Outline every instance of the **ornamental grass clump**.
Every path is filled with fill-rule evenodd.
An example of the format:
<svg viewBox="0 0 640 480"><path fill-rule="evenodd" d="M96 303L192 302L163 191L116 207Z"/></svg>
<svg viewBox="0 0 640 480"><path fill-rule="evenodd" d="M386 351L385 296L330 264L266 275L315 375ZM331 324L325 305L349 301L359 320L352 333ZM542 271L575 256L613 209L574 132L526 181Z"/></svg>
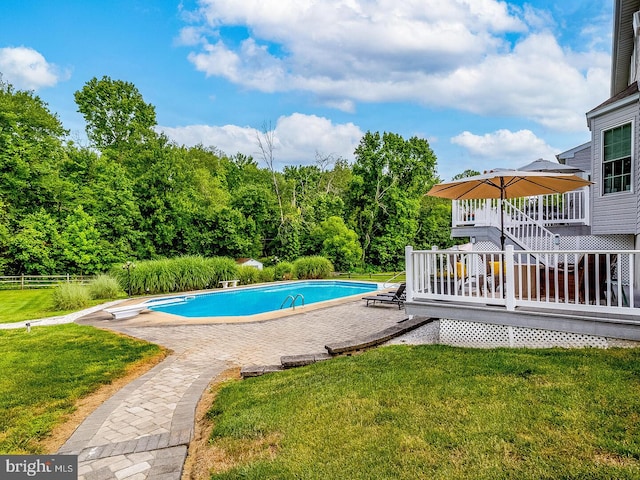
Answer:
<svg viewBox="0 0 640 480"><path fill-rule="evenodd" d="M293 273L294 268L292 263L286 261L282 261L275 265L275 280L290 280L294 278Z"/></svg>
<svg viewBox="0 0 640 480"><path fill-rule="evenodd" d="M172 260L166 259L158 259L137 263L130 273L131 283L130 287L132 294L156 294L173 292L177 290L177 283L178 269ZM125 270L125 286L127 283L127 273Z"/></svg>
<svg viewBox="0 0 640 480"><path fill-rule="evenodd" d="M64 283L57 286L53 291L53 300L54 308L61 310L72 310L86 307L90 302L90 294L88 288L78 284Z"/></svg>
<svg viewBox="0 0 640 480"><path fill-rule="evenodd" d="M177 271L176 281L178 291L199 290L212 286L213 279L216 277L215 266L213 263L201 256L182 256L173 260Z"/></svg>
<svg viewBox="0 0 640 480"><path fill-rule="evenodd" d="M221 280L233 280L238 278L237 273L238 267L233 259L222 257L207 258L199 256L183 256L173 259L161 259L136 262L128 269L124 268L120 265L116 265L111 269L110 274L117 278L122 289L134 295L170 293L192 290L197 290L216 287Z"/></svg>
<svg viewBox="0 0 640 480"><path fill-rule="evenodd" d="M257 283L260 281L260 272L257 268L249 266L239 266L238 269L238 278L241 284L245 285Z"/></svg>
<svg viewBox="0 0 640 480"><path fill-rule="evenodd" d="M329 260L320 256L309 256L307 257L303 257L295 261L293 265L293 273L296 278L301 279L317 279L328 278L333 271L333 266Z"/></svg>
<svg viewBox="0 0 640 480"><path fill-rule="evenodd" d="M176 291L178 269L173 265L171 260L165 259L133 262L128 269L124 268L120 265L114 266L109 273L117 278L119 283L123 289L133 295L166 293Z"/></svg>
<svg viewBox="0 0 640 480"><path fill-rule="evenodd" d="M110 275L104 274L96 276L88 285L90 297L93 299L110 299L119 297L123 294L123 290L116 278Z"/></svg>
<svg viewBox="0 0 640 480"><path fill-rule="evenodd" d="M258 277L258 281L264 283L269 282L273 282L275 279L275 267L264 267L263 269L258 271L259 272Z"/></svg>
<svg viewBox="0 0 640 480"><path fill-rule="evenodd" d="M220 281L233 280L238 279L238 266L233 259L226 257L214 257L206 259L211 265L214 277L213 275L211 286L216 287Z"/></svg>

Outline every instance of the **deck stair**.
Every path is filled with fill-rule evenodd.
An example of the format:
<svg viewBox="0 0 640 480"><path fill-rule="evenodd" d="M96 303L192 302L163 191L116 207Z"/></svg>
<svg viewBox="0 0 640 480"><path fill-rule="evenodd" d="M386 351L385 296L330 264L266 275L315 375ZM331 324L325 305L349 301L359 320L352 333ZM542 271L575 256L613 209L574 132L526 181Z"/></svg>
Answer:
<svg viewBox="0 0 640 480"><path fill-rule="evenodd" d="M395 325L373 334L341 342L332 343L325 346L327 352L295 355L282 356L280 365L258 366L249 366L241 368L241 374L242 378L246 378L255 377L291 368L309 365L317 362L329 360L339 355L351 355L380 345L392 339L400 336L426 324L430 323L438 319L437 318L415 317L411 319L408 318L399 322Z"/></svg>
<svg viewBox="0 0 640 480"><path fill-rule="evenodd" d="M555 245L555 235L541 223L517 207L511 202L503 200L505 219L505 234L525 251L530 250L553 250Z"/></svg>

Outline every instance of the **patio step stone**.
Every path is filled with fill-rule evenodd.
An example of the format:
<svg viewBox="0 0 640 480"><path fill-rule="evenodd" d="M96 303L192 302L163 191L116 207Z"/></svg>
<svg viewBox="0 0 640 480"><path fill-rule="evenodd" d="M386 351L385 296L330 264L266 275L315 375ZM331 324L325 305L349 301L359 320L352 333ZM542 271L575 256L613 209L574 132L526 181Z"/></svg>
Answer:
<svg viewBox="0 0 640 480"><path fill-rule="evenodd" d="M242 368L240 373L242 378L258 377L267 373L271 373L284 370L283 369L282 365L273 365L259 366L251 365Z"/></svg>
<svg viewBox="0 0 640 480"><path fill-rule="evenodd" d="M323 353L283 356L281 358L282 367L286 369L309 365L320 361L324 361L333 358L332 355L325 352L321 352Z"/></svg>
<svg viewBox="0 0 640 480"><path fill-rule="evenodd" d="M438 319L425 317L415 317L411 319L409 318L400 321L395 325L374 334L361 337L346 341L329 344L325 346L327 353L318 353L282 356L280 365L260 366L251 366L243 367L241 371L241 378L247 378L254 377L287 369L304 366L319 362L328 360L338 355L347 355L380 345L390 340Z"/></svg>

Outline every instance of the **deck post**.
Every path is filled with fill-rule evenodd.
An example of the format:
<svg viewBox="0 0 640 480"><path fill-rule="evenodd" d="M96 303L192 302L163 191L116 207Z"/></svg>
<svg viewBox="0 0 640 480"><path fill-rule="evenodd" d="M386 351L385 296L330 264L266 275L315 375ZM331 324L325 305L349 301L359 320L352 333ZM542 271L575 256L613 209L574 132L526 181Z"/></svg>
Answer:
<svg viewBox="0 0 640 480"><path fill-rule="evenodd" d="M413 251L412 246L405 246L405 265L406 285L405 292L407 301L413 301Z"/></svg>
<svg viewBox="0 0 640 480"><path fill-rule="evenodd" d="M505 293L506 307L507 311L515 311L515 286L514 263L514 252L513 245L506 245L504 254L505 270Z"/></svg>
<svg viewBox="0 0 640 480"><path fill-rule="evenodd" d="M583 209L584 221L585 225L591 225L590 208L590 203L589 187L583 187L580 191L580 196L583 201Z"/></svg>

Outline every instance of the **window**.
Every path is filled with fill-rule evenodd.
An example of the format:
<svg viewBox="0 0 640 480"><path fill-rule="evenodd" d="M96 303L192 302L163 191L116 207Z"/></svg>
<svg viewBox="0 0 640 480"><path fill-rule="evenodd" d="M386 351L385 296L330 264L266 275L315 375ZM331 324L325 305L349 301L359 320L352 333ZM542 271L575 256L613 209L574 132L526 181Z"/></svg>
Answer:
<svg viewBox="0 0 640 480"><path fill-rule="evenodd" d="M606 194L631 190L632 166L631 160L632 128L630 123L606 131L604 132L603 147L603 193Z"/></svg>

